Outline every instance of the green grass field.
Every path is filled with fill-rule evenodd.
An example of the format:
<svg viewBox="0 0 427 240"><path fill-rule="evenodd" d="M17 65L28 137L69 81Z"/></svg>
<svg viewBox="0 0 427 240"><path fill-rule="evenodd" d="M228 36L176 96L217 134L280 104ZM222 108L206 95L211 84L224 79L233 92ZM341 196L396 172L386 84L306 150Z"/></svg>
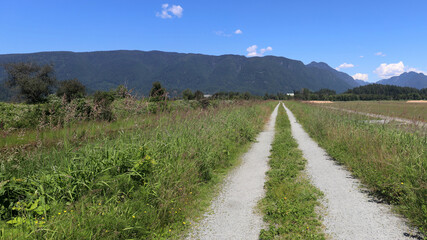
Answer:
<svg viewBox="0 0 427 240"><path fill-rule="evenodd" d="M75 128L85 132L81 140L66 128L52 131L53 136L38 141L44 143L49 139L54 143L28 148L24 148L33 139L27 139L31 134L22 136L23 145L15 142L14 147L5 147L6 151L1 153L0 180L0 239L34 239L38 238L69 239L127 239L131 238L152 239L178 238L204 210L215 193L215 187L229 169L237 163L238 158L261 129L275 105L273 102L251 102L225 102L209 109L195 108L183 108L121 120L111 124L89 122ZM2 141L8 141L6 136Z"/></svg>
<svg viewBox="0 0 427 240"><path fill-rule="evenodd" d="M326 150L331 157L343 164L375 194L386 201L394 205L395 210L407 217L412 223L425 233L427 229L427 139L425 134L416 132L411 133L387 124L380 125L367 123L364 116L331 110L315 105L306 104L298 102L288 102L287 105L292 111L308 133Z"/></svg>
<svg viewBox="0 0 427 240"><path fill-rule="evenodd" d="M348 102L336 102L324 105L328 106L363 112L395 117L417 121L422 121L427 122L427 103L408 103L405 101L350 101Z"/></svg>

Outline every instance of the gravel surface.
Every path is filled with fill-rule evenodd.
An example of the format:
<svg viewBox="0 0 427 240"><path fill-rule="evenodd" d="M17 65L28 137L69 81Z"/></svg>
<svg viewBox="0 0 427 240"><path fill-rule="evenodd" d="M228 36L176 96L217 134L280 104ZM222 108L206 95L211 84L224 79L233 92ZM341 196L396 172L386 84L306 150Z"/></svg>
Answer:
<svg viewBox="0 0 427 240"><path fill-rule="evenodd" d="M333 239L394 239L421 238L408 228L403 219L391 213L390 206L378 203L362 191L360 183L352 177L350 173L331 159L323 149L319 147L317 143L313 141L296 120L292 112L283 105L290 119L293 136L297 141L305 159L307 159L307 165L306 170L313 184L324 193L324 199L322 204L325 208L324 210L323 223L326 227L325 232Z"/></svg>
<svg viewBox="0 0 427 240"><path fill-rule="evenodd" d="M225 180L224 186L218 197L211 203L211 211L205 214L204 218L200 223L195 225L192 230L188 239L213 239L217 240L222 239L243 239L247 240L254 239L258 239L260 231L264 225L261 215L256 212L256 207L257 203L264 195L265 174L268 169L268 163L271 146L274 136L274 129L279 103L274 110L266 126L264 131L259 134L255 142L247 153L243 155L241 165L231 172Z"/></svg>

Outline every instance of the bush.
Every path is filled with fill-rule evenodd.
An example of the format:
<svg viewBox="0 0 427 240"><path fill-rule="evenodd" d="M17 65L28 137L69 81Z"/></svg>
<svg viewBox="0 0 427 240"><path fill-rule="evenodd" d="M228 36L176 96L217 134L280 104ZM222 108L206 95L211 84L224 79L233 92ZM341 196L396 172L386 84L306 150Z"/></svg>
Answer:
<svg viewBox="0 0 427 240"><path fill-rule="evenodd" d="M60 85L57 91L57 96L61 97L65 95L67 102L72 102L70 101L76 98L81 98L85 96L85 87L81 82L76 79L70 79L72 80L68 80L62 81L61 80Z"/></svg>
<svg viewBox="0 0 427 240"><path fill-rule="evenodd" d="M114 115L111 108L111 103L114 101L115 97L113 92L111 92L97 91L94 95L94 115L95 119L102 120L110 121L114 120Z"/></svg>
<svg viewBox="0 0 427 240"><path fill-rule="evenodd" d="M155 102L168 99L167 98L167 94L165 89L161 86L160 82L154 82L151 90L150 91L150 101Z"/></svg>

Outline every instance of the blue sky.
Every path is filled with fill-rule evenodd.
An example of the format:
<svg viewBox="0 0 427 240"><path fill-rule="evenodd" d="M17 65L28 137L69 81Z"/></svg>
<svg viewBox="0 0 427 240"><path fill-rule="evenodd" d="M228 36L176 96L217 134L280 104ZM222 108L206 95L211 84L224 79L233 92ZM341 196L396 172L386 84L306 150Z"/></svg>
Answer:
<svg viewBox="0 0 427 240"><path fill-rule="evenodd" d="M251 56L270 55L281 56L302 61L307 64L312 61L322 61L351 75L371 82L407 71L427 72L427 1L421 0L396 1L392 0L384 1L375 0L365 1L313 1L247 1L163 0L72 0L3 0L0 5L0 54L37 52L42 51L92 51L125 49L146 51L155 50L216 55L231 54ZM241 33L235 34L238 29Z"/></svg>

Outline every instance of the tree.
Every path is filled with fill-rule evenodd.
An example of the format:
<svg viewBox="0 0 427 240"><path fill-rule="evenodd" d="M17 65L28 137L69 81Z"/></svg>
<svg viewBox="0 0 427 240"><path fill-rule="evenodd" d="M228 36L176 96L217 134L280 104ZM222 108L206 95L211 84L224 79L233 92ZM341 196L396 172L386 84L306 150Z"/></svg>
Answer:
<svg viewBox="0 0 427 240"><path fill-rule="evenodd" d="M8 75L7 84L10 88L18 88L20 95L24 97L28 103L37 103L45 101L46 97L52 92L52 90L56 83L56 79L54 75L54 69L52 64L48 64L41 66L35 63L27 63L21 62L19 63L13 63L5 64L4 67Z"/></svg>
<svg viewBox="0 0 427 240"><path fill-rule="evenodd" d="M60 97L64 96L65 95L66 100L69 102L74 99L77 98L81 98L85 96L85 86L77 79L70 79L72 80L67 80L59 82L59 87L56 94Z"/></svg>
<svg viewBox="0 0 427 240"><path fill-rule="evenodd" d="M204 98L204 96L203 92L202 92L199 90L198 90L194 93L194 97L196 100L200 100Z"/></svg>
<svg viewBox="0 0 427 240"><path fill-rule="evenodd" d="M163 99L166 99L166 94L167 96L166 90L161 86L160 82L155 82L152 84L152 88L150 92L150 101L159 101Z"/></svg>
<svg viewBox="0 0 427 240"><path fill-rule="evenodd" d="M114 91L115 93L115 97L121 99L128 97L132 96L131 95L131 91L127 89L127 87L123 85L119 85Z"/></svg>
<svg viewBox="0 0 427 240"><path fill-rule="evenodd" d="M184 100L193 100L195 97L193 93L190 89L186 89L182 92L182 96Z"/></svg>

